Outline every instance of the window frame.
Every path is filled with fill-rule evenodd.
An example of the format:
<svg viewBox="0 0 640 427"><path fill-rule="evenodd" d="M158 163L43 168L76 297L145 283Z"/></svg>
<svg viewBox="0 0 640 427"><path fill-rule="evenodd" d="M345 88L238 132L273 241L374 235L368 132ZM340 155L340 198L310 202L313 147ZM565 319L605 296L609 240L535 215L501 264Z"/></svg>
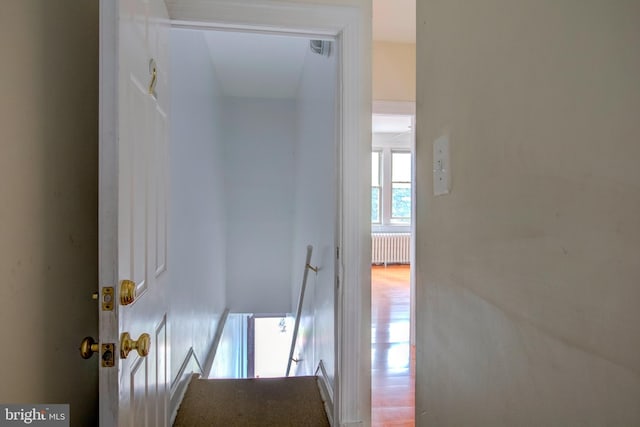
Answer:
<svg viewBox="0 0 640 427"><path fill-rule="evenodd" d="M413 182L412 178L413 170L413 161L414 155L410 149L400 148L391 148L389 157L391 165L389 169L390 183L388 191L389 195L389 223L394 224L405 225L410 226L412 221L411 208L408 217L395 217L393 214L393 194L394 184L408 184L409 186L412 207L414 201L412 196L413 190ZM411 166L409 181L393 181L393 155L396 153L405 153L410 155L410 168Z"/></svg>
<svg viewBox="0 0 640 427"><path fill-rule="evenodd" d="M381 179L380 204L380 222L376 223L372 221L371 226L372 232L411 232L414 214L415 194L415 172L414 127L415 121L412 116L412 131L401 134L373 133L372 138L372 145L371 152L380 152L380 165L381 167L379 177ZM392 152L406 152L411 154L411 202L412 206L409 221L398 218L391 218L392 208Z"/></svg>
<svg viewBox="0 0 640 427"><path fill-rule="evenodd" d="M371 224L382 225L383 221L383 217L382 213L383 209L382 204L383 197L382 193L383 189L383 172L382 161L383 155L382 150L376 149L372 149L372 157L374 153L378 153L378 181L377 185L373 185L373 175L372 180L371 189L378 188L378 216L377 221L374 221L372 217ZM372 158L372 168L373 166L373 156ZM373 201L373 194L371 197Z"/></svg>

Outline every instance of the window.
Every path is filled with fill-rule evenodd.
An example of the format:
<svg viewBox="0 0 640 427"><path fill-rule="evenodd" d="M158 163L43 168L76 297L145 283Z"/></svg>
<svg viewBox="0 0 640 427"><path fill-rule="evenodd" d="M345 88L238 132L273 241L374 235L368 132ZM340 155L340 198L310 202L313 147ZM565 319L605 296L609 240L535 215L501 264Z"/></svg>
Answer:
<svg viewBox="0 0 640 427"><path fill-rule="evenodd" d="M381 184L380 164L381 160L381 151L372 151L372 178L371 209L371 222L375 224L380 224L381 222Z"/></svg>
<svg viewBox="0 0 640 427"><path fill-rule="evenodd" d="M391 221L395 221L409 224L411 220L411 153L404 151L391 151Z"/></svg>
<svg viewBox="0 0 640 427"><path fill-rule="evenodd" d="M413 184L412 184L413 170L412 172L414 139L413 126L414 119L412 115L388 114L374 114L372 118L371 189L371 216L372 230L379 232L410 232L411 221Z"/></svg>
<svg viewBox="0 0 640 427"><path fill-rule="evenodd" d="M377 149L372 152L371 214L372 225L381 227L406 226L411 225L412 197L412 153L407 150Z"/></svg>

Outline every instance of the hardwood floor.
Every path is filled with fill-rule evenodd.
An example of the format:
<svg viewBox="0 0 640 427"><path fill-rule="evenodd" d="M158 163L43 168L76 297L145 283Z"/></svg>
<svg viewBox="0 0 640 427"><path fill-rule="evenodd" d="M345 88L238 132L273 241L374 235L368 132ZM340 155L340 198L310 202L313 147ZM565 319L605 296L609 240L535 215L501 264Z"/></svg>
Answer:
<svg viewBox="0 0 640 427"><path fill-rule="evenodd" d="M372 266L372 427L415 426L415 350L410 343L410 268L406 265L398 266Z"/></svg>

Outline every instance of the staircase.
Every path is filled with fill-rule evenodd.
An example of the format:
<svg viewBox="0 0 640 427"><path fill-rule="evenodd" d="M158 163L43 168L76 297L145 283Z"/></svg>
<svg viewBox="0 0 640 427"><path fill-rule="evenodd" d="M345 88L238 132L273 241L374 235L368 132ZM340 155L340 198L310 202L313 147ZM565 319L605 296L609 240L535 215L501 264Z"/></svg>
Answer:
<svg viewBox="0 0 640 427"><path fill-rule="evenodd" d="M242 426L313 427L330 427L318 386L318 378L311 376L301 377L244 379L192 379L178 412L174 423L175 427L219 426L224 427Z"/></svg>

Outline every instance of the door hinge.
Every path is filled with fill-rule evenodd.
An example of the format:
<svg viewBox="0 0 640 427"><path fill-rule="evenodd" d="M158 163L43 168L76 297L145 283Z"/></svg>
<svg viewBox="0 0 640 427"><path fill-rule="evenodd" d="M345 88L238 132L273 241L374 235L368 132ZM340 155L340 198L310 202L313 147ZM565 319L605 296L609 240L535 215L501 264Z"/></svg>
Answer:
<svg viewBox="0 0 640 427"><path fill-rule="evenodd" d="M336 259L339 259L340 257L340 251L339 247L336 247Z"/></svg>
<svg viewBox="0 0 640 427"><path fill-rule="evenodd" d="M101 345L101 367L113 367L115 364L115 360L114 353L115 347L114 343L106 343Z"/></svg>

